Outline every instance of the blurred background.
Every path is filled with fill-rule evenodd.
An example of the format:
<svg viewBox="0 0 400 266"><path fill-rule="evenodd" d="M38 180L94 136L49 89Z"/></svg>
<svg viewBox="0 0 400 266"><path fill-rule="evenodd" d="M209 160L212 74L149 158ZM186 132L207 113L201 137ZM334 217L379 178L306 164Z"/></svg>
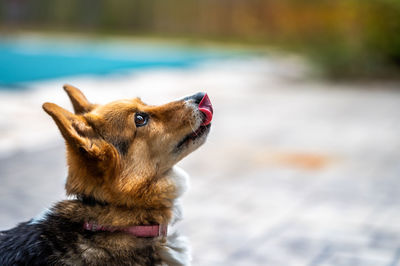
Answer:
<svg viewBox="0 0 400 266"><path fill-rule="evenodd" d="M400 180L400 0L339 0L335 1L267 0L185 0L100 0L1 0L0 9L0 229L6 229L33 217L54 202L64 198L63 188L66 175L64 143L53 122L41 109L41 103L48 101L72 108L61 86L68 83L80 88L92 102L103 103L122 98L140 97L149 104L160 104L200 91L207 91L214 106L215 116L208 142L200 149L179 163L191 176L192 189L184 196L185 218L178 227L191 239L194 265L400 265Z"/></svg>

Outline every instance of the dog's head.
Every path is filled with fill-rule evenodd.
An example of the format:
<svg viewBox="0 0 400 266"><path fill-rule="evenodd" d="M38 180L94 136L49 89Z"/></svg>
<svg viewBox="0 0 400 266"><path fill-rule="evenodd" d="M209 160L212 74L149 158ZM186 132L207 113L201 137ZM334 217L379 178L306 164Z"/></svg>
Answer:
<svg viewBox="0 0 400 266"><path fill-rule="evenodd" d="M183 99L159 106L147 105L137 98L129 100L121 100L102 105L93 104L89 102L79 89L67 85L63 87L72 101L75 113L70 112L52 103L45 103L42 108L53 118L66 142L69 171L66 188L68 194L75 195L89 196L104 201L121 205L135 206L139 205L146 206L157 205L161 199L172 199L177 192L174 184L167 178L163 178L176 163L204 143L210 129L213 111L207 95L202 92Z"/></svg>

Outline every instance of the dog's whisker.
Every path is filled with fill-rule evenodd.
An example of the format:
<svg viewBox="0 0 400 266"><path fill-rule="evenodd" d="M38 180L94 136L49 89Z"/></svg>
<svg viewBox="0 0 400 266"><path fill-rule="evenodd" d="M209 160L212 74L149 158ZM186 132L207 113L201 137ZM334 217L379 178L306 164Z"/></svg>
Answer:
<svg viewBox="0 0 400 266"><path fill-rule="evenodd" d="M192 129L192 133L195 133L196 131L196 130L193 126L191 122L191 120L189 120L189 124L191 129Z"/></svg>

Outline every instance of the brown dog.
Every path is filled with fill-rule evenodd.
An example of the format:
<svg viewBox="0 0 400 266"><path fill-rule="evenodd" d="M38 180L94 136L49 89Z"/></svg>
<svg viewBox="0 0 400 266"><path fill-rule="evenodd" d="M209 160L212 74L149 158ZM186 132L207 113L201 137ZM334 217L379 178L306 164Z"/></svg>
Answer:
<svg viewBox="0 0 400 266"><path fill-rule="evenodd" d="M180 160L203 144L209 132L213 109L206 93L199 93L174 102L159 106L148 106L138 99L116 101L105 105L90 104L84 95L77 88L67 85L64 88L71 100L74 108L74 114L52 103L44 103L43 108L53 118L66 142L67 158L69 169L66 187L67 194L77 198L59 202L41 218L29 221L9 230L0 233L0 265L26 264L39 265L47 264L58 265L189 265L190 259L186 241L176 233L167 235L167 228L181 218L181 211L177 200L186 189L187 177L185 173L173 166Z"/></svg>

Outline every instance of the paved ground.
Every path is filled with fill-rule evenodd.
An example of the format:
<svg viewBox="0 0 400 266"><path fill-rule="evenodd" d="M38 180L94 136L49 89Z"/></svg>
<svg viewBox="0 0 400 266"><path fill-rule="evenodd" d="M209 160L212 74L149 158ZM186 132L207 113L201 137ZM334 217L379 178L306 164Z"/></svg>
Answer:
<svg viewBox="0 0 400 266"><path fill-rule="evenodd" d="M207 89L215 107L215 118L213 128L207 144L182 162L181 166L192 175L192 188L184 198L185 218L180 227L190 238L193 249L194 265L250 265L365 266L400 266L400 90L394 90L395 85L333 85L280 75L261 63L259 67L232 69L226 66L211 70L198 70L182 73L157 74L155 79L169 89L175 84L174 90L145 90L143 77L134 77L128 82L134 82L149 99L155 95L159 98L186 94L186 87L198 83ZM63 180L66 174L62 141L49 140L50 144L32 149L17 151L11 157L0 159L0 228L6 228L37 213L49 203L62 197ZM94 87L94 83L77 81L88 87ZM49 120L48 127L53 127Z"/></svg>

